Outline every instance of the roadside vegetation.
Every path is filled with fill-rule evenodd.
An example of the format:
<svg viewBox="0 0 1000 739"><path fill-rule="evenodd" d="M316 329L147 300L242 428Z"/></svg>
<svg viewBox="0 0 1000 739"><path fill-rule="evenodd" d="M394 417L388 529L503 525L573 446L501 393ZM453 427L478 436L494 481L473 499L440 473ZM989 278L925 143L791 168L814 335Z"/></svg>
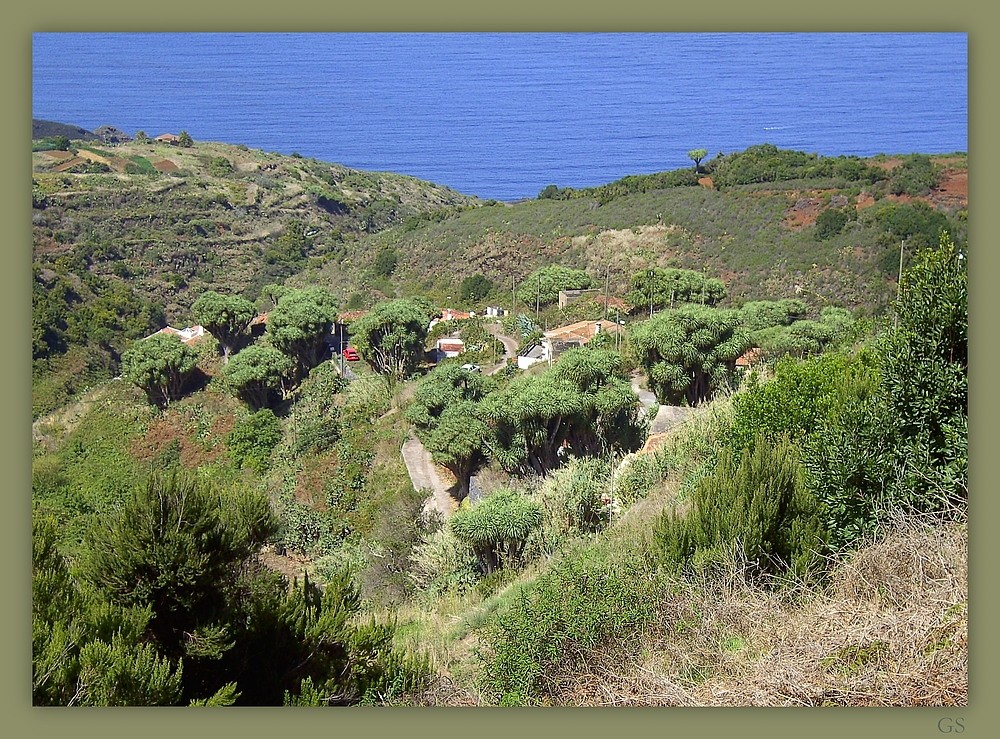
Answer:
<svg viewBox="0 0 1000 739"><path fill-rule="evenodd" d="M138 138L123 145L55 139L34 142L33 439L33 702L48 705L956 705L967 703L968 310L965 204L941 196L943 177L965 169L965 157L828 158L764 146L717 157L692 149L692 169L633 177L582 191L549 186L534 200L513 204L477 201L426 182L188 139L176 146ZM551 327L602 322L600 333L525 370L504 359L505 340L524 350L543 345ZM455 506L445 513L425 506L433 491L415 488L399 450L412 438L426 451ZM653 432L662 410L683 410L684 423ZM444 359L435 351L445 339L463 340L465 352ZM198 341L158 329L202 325ZM505 308L503 316L484 318L485 306ZM447 320L454 308L477 313Z"/></svg>

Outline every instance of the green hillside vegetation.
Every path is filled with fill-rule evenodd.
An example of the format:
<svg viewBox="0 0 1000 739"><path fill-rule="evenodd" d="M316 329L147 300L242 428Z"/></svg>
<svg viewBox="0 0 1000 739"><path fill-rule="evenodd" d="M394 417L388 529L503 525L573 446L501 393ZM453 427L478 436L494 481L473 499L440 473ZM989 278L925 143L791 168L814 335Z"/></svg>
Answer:
<svg viewBox="0 0 1000 739"><path fill-rule="evenodd" d="M964 171L965 157L827 158L763 146L585 190L548 187L535 199L514 204L478 201L430 183L209 142L106 144L73 140L63 149L34 146L33 703L43 705L960 705L967 702L967 254L964 204L941 197L942 176ZM546 327L614 320L589 342L522 372L492 332L524 349L541 341ZM416 438L427 451L452 507L442 512L437 491L415 488L401 450ZM512 303L504 318L429 322L447 309ZM658 405L641 406L633 387L647 388L684 422L657 432ZM468 351L435 364L427 351L449 334L463 337ZM207 328L200 342L154 332L166 323ZM342 319L361 360L344 363L335 353ZM586 290L561 308L559 290Z"/></svg>

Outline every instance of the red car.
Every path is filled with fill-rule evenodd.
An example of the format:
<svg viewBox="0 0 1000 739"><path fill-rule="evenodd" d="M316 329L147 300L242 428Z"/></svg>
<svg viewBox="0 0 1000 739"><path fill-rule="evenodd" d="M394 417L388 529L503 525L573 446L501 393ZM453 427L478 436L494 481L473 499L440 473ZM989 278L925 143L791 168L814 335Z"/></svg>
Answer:
<svg viewBox="0 0 1000 739"><path fill-rule="evenodd" d="M360 358L355 348L348 345L343 351L343 358L348 361L358 361Z"/></svg>

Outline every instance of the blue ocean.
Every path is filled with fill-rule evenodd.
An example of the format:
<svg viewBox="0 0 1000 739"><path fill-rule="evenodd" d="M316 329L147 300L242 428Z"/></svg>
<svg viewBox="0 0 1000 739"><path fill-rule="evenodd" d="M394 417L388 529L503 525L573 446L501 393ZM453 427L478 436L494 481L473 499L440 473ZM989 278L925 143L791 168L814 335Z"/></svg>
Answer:
<svg viewBox="0 0 1000 739"><path fill-rule="evenodd" d="M547 184L576 187L595 186L624 176L691 166L687 151L702 147L712 156L764 143L826 155L927 154L968 151L968 46L964 33L717 33L540 33L395 34L41 33L33 36L32 117L77 125L90 130L105 124L153 135L186 131L196 140L221 141L284 154L299 154L360 169L404 173L486 198L512 200L536 196Z"/></svg>

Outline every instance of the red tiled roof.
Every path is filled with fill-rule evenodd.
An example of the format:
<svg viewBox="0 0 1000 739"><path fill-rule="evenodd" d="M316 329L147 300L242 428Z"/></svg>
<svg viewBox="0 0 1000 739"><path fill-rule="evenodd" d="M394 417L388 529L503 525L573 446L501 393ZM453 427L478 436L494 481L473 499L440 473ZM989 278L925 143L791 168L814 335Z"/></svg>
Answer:
<svg viewBox="0 0 1000 739"><path fill-rule="evenodd" d="M188 345L194 344L204 338L207 333L205 329L200 325L191 326L184 329L177 329L168 325L152 335L160 334L175 335L179 336L182 342Z"/></svg>
<svg viewBox="0 0 1000 739"><path fill-rule="evenodd" d="M735 363L738 367L746 367L760 360L761 356L761 350L757 346L749 350L738 358Z"/></svg>

